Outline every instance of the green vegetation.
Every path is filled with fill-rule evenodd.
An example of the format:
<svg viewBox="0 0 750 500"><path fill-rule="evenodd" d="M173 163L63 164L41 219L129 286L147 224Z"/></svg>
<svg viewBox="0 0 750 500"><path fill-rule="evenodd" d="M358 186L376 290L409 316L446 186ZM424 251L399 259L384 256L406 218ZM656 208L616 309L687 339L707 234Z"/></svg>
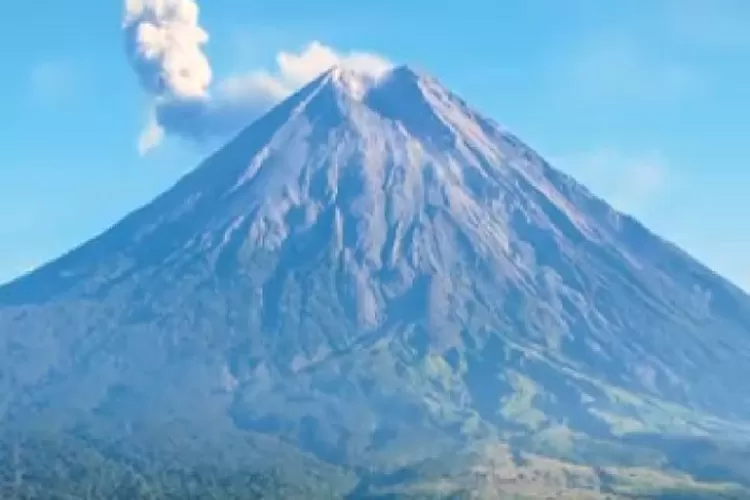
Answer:
<svg viewBox="0 0 750 500"><path fill-rule="evenodd" d="M254 468L233 466L211 451L200 461L188 457L184 459L151 450L138 450L125 443L98 446L84 440L62 435L20 440L8 438L0 442L0 497L4 500L78 500L111 499L115 500L200 499L299 499L334 498L340 495L341 477L334 474L319 475L319 471L309 470L300 475L295 475L296 464L287 468L269 467L259 463Z"/></svg>
<svg viewBox="0 0 750 500"><path fill-rule="evenodd" d="M285 455L281 443L248 442L264 459L249 461L243 459L232 445L218 446L214 443L172 441L172 451L166 446L147 448L138 445L138 439L116 442L99 441L93 437L56 433L20 438L9 434L0 440L0 497L4 500L79 500L112 499L116 500L207 499L217 500L288 499L475 499L515 498L520 499L647 499L660 500L683 499L731 499L750 498L750 491L730 481L704 481L687 474L634 466L612 466L594 467L560 459L525 453L503 443L479 445L470 450L386 471L346 470L342 467L332 467L298 454Z"/></svg>

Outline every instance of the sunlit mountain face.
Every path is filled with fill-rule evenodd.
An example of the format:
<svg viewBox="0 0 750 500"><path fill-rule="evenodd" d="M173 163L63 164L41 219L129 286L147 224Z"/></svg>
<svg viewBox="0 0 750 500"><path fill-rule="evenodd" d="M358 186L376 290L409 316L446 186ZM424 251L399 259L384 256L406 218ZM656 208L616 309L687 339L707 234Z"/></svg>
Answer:
<svg viewBox="0 0 750 500"><path fill-rule="evenodd" d="M0 419L9 434L26 437L42 431L109 452L115 462L141 463L111 443L123 443L194 464L221 455L234 465L265 463L301 471L294 481L335 484L335 494L359 494L417 483L442 468L452 487L469 489L488 462L513 464L516 483L523 491L534 469L580 478L569 491L617 492L621 470L652 470L649 481L664 489L707 483L741 482L750 475L740 450L717 444L749 435L750 406L750 297L554 168L520 140L480 114L430 77L401 66L375 79L336 66L252 124L159 198L69 254L0 290ZM705 474L699 459L710 455L721 464ZM605 477L589 466L612 467ZM493 497L485 483L475 491Z"/></svg>

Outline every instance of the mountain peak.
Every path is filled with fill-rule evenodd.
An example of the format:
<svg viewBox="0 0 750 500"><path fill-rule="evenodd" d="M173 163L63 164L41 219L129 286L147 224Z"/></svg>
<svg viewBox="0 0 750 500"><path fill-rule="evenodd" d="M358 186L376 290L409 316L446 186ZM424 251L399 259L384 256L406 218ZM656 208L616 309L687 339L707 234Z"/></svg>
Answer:
<svg viewBox="0 0 750 500"><path fill-rule="evenodd" d="M303 107L313 116L326 118L325 122L331 124L332 113L342 113L350 118L357 116L374 115L383 124L389 123L401 128L417 139L439 148L466 145L489 154L490 135L496 138L502 133L496 124L484 118L434 78L407 65L394 66L388 69L375 70L340 64L330 68L300 93L310 97L301 100ZM369 120L370 125L376 122Z"/></svg>
<svg viewBox="0 0 750 500"><path fill-rule="evenodd" d="M395 66L389 70L385 76L384 74L383 80L389 79L391 80L412 81L412 82L431 79L428 75L419 70L416 69L408 65L404 64L402 65Z"/></svg>
<svg viewBox="0 0 750 500"><path fill-rule="evenodd" d="M333 66L323 74L324 81L334 85L338 90L343 92L355 100L360 101L373 89L387 82L401 81L403 85L409 82L416 82L423 78L418 72L406 65L401 65L388 68L369 68L355 67L345 64L338 64Z"/></svg>
<svg viewBox="0 0 750 500"><path fill-rule="evenodd" d="M338 90L343 92L356 100L361 100L367 92L371 85L377 80L376 76L361 71L357 71L342 65L336 65L327 72L325 77L326 81L335 86Z"/></svg>

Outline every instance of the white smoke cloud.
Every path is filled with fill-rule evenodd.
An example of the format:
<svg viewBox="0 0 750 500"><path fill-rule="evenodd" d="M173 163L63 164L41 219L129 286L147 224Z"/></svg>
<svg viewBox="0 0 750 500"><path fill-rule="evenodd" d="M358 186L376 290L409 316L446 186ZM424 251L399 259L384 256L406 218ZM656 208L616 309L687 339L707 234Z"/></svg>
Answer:
<svg viewBox="0 0 750 500"><path fill-rule="evenodd" d="M341 53L317 41L311 42L299 52L279 52L274 70L256 70L233 74L213 84L211 64L202 49L209 39L208 33L199 25L199 8L195 0L126 0L123 26L131 63L145 89L153 98L153 110L139 141L139 151L143 154L157 146L166 135L174 135L200 142L216 138L225 138L247 125L274 105L334 65L342 65L364 73L378 76L393 66L389 61L375 54L364 52Z"/></svg>
<svg viewBox="0 0 750 500"><path fill-rule="evenodd" d="M184 99L202 98L206 96L212 79L211 65L203 51L203 45L209 41L208 33L198 24L199 10L197 3L191 0L126 0L124 24L131 60L138 73L145 88L157 96Z"/></svg>

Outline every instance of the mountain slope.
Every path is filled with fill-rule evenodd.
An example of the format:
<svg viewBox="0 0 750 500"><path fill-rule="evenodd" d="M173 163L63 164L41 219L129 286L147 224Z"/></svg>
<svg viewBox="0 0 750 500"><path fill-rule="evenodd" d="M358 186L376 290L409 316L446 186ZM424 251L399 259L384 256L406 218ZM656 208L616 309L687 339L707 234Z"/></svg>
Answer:
<svg viewBox="0 0 750 500"><path fill-rule="evenodd" d="M633 433L733 434L750 420L750 393L744 383L750 374L750 297L545 163L535 152L426 76L401 66L377 81L334 67L262 118L152 203L129 216L106 233L34 273L0 289L0 415L7 426L55 423L72 430L101 421L125 429L165 425L178 421L217 438L239 431L272 435L328 462L391 467L447 451L475 439L536 437L525 446L570 450L579 435L598 440Z"/></svg>

